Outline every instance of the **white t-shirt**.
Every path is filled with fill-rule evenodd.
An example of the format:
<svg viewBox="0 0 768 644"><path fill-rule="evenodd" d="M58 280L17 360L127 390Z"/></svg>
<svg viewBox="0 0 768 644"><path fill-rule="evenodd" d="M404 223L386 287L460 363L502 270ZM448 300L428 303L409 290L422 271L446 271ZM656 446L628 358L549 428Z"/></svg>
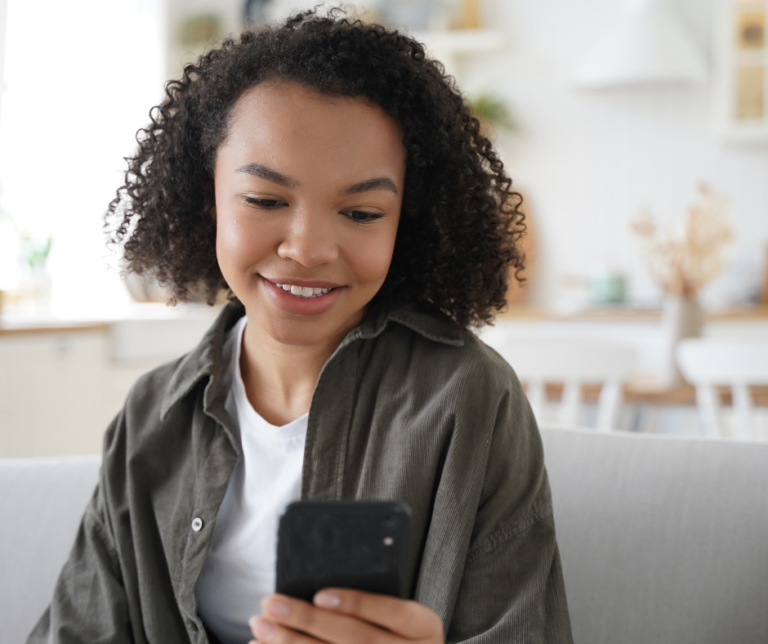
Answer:
<svg viewBox="0 0 768 644"><path fill-rule="evenodd" d="M230 417L239 427L243 456L232 477L216 519L211 546L195 589L199 613L206 625L223 644L243 644L253 639L247 622L250 617L261 613L260 601L275 590L276 541L279 518L287 504L300 498L301 476L308 414L282 427L271 426L253 408L247 398L239 366L242 337L247 321L244 315L229 332L223 347L224 364L228 365L223 382L228 389L225 406Z"/></svg>

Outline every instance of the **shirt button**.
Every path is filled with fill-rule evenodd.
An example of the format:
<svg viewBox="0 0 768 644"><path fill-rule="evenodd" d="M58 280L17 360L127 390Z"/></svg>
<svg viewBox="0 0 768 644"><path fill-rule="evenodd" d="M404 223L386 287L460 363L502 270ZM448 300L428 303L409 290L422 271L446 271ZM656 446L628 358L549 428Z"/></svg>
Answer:
<svg viewBox="0 0 768 644"><path fill-rule="evenodd" d="M198 532L202 529L203 525L203 522L201 518L197 517L192 521L192 530L196 532Z"/></svg>

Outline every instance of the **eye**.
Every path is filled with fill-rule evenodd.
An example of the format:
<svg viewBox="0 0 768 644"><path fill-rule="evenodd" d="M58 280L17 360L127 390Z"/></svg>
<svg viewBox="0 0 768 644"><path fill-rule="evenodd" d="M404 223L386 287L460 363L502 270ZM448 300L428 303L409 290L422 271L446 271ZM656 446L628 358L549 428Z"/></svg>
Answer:
<svg viewBox="0 0 768 644"><path fill-rule="evenodd" d="M379 219L383 217L383 215L375 213L366 212L362 211L342 211L341 215L342 214L346 216L352 220L359 223L367 223Z"/></svg>
<svg viewBox="0 0 768 644"><path fill-rule="evenodd" d="M275 209L281 206L285 205L285 203L281 201L273 199L261 199L250 197L244 197L245 202L249 204L265 210L270 210Z"/></svg>

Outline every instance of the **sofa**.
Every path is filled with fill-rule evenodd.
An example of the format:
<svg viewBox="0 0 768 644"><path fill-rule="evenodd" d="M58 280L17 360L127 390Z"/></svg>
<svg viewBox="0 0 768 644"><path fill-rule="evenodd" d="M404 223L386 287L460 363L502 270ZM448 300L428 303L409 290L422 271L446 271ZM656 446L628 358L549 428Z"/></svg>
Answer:
<svg viewBox="0 0 768 644"><path fill-rule="evenodd" d="M604 433L571 429L541 428L553 497L556 525L575 643L580 644L759 644L768 643L768 445L623 433ZM0 536L0 623L4 624L0 643L22 643L50 599L56 577L72 543L81 514L97 479L99 457L50 459L0 460L0 515L4 521Z"/></svg>

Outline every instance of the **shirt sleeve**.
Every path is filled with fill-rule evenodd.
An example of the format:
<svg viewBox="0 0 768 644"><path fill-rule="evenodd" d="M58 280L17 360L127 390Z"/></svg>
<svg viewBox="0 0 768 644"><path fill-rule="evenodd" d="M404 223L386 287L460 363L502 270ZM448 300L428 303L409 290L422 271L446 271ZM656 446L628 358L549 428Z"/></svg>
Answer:
<svg viewBox="0 0 768 644"><path fill-rule="evenodd" d="M119 561L110 524L106 493L105 467L102 466L99 482L87 506L72 549L56 583L52 601L27 639L27 644L64 644L108 642L112 644L120 644L134 641L131 631L128 604L122 582ZM107 432L105 439L105 452L114 429L117 419Z"/></svg>
<svg viewBox="0 0 768 644"><path fill-rule="evenodd" d="M544 465L543 447L536 422L522 389L515 379L514 385L499 405L494 424L481 502L477 511L473 535L447 636L447 642L486 643L573 644L561 565L556 539L550 490Z"/></svg>

